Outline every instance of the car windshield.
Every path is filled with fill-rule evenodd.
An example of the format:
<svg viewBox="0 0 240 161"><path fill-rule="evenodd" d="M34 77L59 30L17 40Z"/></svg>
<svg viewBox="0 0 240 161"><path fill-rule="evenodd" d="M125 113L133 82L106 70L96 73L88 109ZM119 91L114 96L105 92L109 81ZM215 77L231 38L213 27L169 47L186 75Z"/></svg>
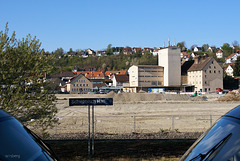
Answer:
<svg viewBox="0 0 240 161"><path fill-rule="evenodd" d="M204 135L185 153L181 160L195 160L193 161L200 160L224 160L231 161L240 160L240 141L239 132L240 134L239 123L240 121L233 118L228 117L224 117L221 119Z"/></svg>
<svg viewBox="0 0 240 161"><path fill-rule="evenodd" d="M0 143L0 161L11 160L15 160L20 161L25 160L23 161L32 160L51 160L44 150L33 140L33 138L32 134L28 133L18 121L12 117L6 117L8 118L0 119L0 138L1 136Z"/></svg>

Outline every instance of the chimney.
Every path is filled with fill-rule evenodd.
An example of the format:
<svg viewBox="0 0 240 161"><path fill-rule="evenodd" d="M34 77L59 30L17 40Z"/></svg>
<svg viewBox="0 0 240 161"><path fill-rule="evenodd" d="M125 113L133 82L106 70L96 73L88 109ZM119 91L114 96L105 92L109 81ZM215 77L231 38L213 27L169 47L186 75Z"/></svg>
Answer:
<svg viewBox="0 0 240 161"><path fill-rule="evenodd" d="M198 58L197 56L193 58L194 62L194 64L199 64L199 56Z"/></svg>

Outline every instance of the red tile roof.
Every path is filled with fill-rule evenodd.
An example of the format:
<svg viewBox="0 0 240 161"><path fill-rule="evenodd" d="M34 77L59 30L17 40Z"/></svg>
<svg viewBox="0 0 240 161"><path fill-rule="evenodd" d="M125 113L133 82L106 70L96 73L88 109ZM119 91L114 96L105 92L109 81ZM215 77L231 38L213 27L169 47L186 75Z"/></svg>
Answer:
<svg viewBox="0 0 240 161"><path fill-rule="evenodd" d="M106 71L105 74L106 76L110 76L114 74L117 75L126 75L127 74L127 70L123 70L119 71Z"/></svg>

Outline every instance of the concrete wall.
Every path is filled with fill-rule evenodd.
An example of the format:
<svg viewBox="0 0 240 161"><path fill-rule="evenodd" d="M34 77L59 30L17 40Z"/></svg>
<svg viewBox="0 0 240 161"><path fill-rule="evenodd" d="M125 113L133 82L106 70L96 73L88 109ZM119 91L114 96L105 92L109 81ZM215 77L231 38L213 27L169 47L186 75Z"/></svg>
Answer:
<svg viewBox="0 0 240 161"><path fill-rule="evenodd" d="M164 86L180 86L181 84L181 61L180 54L181 52L179 47L171 46L173 47L170 47L162 49L159 50L158 61L158 65L164 67Z"/></svg>

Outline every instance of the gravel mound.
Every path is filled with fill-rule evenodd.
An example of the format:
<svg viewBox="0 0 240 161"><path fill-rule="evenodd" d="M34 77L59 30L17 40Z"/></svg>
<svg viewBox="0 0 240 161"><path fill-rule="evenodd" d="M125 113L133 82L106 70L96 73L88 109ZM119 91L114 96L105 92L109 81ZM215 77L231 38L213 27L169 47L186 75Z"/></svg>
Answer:
<svg viewBox="0 0 240 161"><path fill-rule="evenodd" d="M227 94L219 98L218 101L240 101L240 93L230 92L227 93Z"/></svg>
<svg viewBox="0 0 240 161"><path fill-rule="evenodd" d="M107 96L113 97L114 102L117 103L121 103L138 102L142 102L146 101L150 102L159 101L206 101L203 97L199 96L195 97L190 97L184 94L162 94L144 93L124 93L114 94L112 93Z"/></svg>

